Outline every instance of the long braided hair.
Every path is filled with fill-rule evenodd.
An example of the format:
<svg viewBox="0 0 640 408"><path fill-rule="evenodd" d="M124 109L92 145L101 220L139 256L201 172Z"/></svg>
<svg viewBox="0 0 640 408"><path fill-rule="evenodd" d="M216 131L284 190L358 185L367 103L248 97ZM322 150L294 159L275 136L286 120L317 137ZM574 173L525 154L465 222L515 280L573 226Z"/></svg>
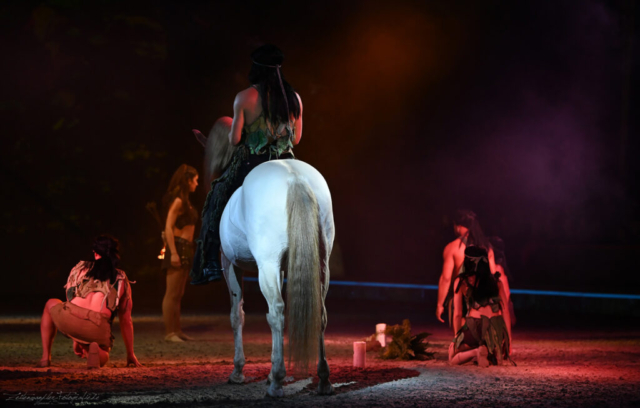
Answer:
<svg viewBox="0 0 640 408"><path fill-rule="evenodd" d="M300 103L292 86L285 80L281 66L284 60L284 56L281 50L273 44L267 44L258 48L251 53L252 64L248 78L252 85L258 85L258 91L261 98L262 108L265 116L271 124L290 123L290 114L296 119L300 118L301 112ZM283 94L279 76L280 75L286 96Z"/></svg>
<svg viewBox="0 0 640 408"><path fill-rule="evenodd" d="M467 246L465 250L465 255L463 272L458 275L460 279L455 290L456 294L464 281L470 289L469 297L480 304L489 299L499 295L499 290L497 282L499 274L492 274L490 268L488 260L488 253L486 249L478 246ZM469 282L471 277L476 277L473 283Z"/></svg>
<svg viewBox="0 0 640 408"><path fill-rule="evenodd" d="M511 272L508 265L505 253L505 246L504 242L500 237L496 236L491 236L489 240L494 253L495 261L496 265L499 265L503 268L504 272L508 279L512 278Z"/></svg>

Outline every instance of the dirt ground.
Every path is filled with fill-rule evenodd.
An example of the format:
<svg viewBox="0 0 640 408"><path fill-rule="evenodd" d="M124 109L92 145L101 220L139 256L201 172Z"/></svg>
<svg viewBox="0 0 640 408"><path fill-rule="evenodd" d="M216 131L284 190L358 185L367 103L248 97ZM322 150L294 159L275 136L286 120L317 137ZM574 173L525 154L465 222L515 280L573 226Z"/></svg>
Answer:
<svg viewBox="0 0 640 408"><path fill-rule="evenodd" d="M325 406L446 407L450 406L617 407L640 407L640 332L637 328L559 327L515 327L513 357L518 366L480 368L473 364L457 367L448 366L445 352L452 336L445 324L414 324L412 332L429 331L430 350L437 352L432 361L383 361L373 352L368 352L366 369L352 369L352 343L373 333L380 316L330 316L327 332L327 353L336 394L329 397L320 397L314 393L314 376L287 377L285 397L277 401L265 398L266 378L270 369L271 336L264 315L247 315L244 340L247 363L245 367L246 385L227 385L227 379L233 368L233 339L227 315L183 316L184 331L199 340L180 344L164 342L160 316L134 316L136 354L145 367L126 369L124 347L116 324L114 349L107 367L89 371L85 369L85 361L72 354L71 341L60 335L55 339L51 368L33 368L41 354L38 317L5 317L0 320L0 399L3 406L57 405L66 404L84 406L127 405L240 406ZM401 319L385 322L396 325Z"/></svg>

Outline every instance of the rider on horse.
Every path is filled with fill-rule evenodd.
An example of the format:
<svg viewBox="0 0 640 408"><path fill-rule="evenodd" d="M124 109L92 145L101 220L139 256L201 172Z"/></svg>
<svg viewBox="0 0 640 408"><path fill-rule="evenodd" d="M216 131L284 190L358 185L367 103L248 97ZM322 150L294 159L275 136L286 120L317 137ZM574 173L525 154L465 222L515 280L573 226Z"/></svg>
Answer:
<svg viewBox="0 0 640 408"><path fill-rule="evenodd" d="M273 45L263 45L250 54L253 62L249 75L251 87L237 94L234 103L234 115L229 136L229 142L236 147L230 162L221 177L213 181L203 209L202 218L203 223L191 272L192 284L198 285L221 279L223 270L220 263L220 239L219 226L223 211L232 194L239 188L250 171L260 164L270 160L293 158L292 148L299 143L302 131L302 103L299 96L284 78L280 68L284 59L283 52Z"/></svg>

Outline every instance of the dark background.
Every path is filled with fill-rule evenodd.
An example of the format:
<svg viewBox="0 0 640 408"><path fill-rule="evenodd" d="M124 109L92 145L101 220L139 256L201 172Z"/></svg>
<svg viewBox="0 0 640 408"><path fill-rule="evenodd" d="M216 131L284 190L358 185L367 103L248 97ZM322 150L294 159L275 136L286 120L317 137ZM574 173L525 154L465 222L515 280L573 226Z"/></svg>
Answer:
<svg viewBox="0 0 640 408"><path fill-rule="evenodd" d="M333 194L338 250L334 279L435 284L440 273L442 248L454 238L450 218L457 208L474 209L486 233L504 238L514 288L639 293L640 220L637 181L638 167L638 6L632 1L435 1L193 2L56 0L39 2L11 1L0 4L0 53L2 57L0 178L3 275L0 296L3 313L38 312L48 297L62 297L67 274L79 259L89 258L92 237L108 231L121 240L122 266L138 284L134 289L139 307L159 313L164 281L156 257L161 245L159 229L144 205L160 199L174 170L184 162L201 169L204 152L189 130L196 127L206 134L217 117L231 114L234 95L248 86L249 52L266 42L277 44L286 54L283 72L304 101L304 134L295 156L315 166L326 178ZM186 309L226 312L227 289L221 284L187 288ZM201 209L206 191L200 187L191 200Z"/></svg>

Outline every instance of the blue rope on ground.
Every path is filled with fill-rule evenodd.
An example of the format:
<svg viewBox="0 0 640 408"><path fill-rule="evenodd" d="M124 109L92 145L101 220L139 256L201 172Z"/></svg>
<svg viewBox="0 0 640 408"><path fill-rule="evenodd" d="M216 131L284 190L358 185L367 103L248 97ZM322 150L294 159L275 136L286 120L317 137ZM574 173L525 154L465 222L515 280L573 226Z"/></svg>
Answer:
<svg viewBox="0 0 640 408"><path fill-rule="evenodd" d="M640 295L628 294L587 293L581 292L551 291L530 290L516 289L511 289L511 294L522 294L535 295L552 296L575 297L596 298L621 299L640 300ZM371 287L393 288L406 289L437 290L439 286L435 285L405 284L401 283L360 282L352 281L336 281L332 280L330 283L331 286L348 286ZM244 281L257 282L259 278L249 277L244 277Z"/></svg>

